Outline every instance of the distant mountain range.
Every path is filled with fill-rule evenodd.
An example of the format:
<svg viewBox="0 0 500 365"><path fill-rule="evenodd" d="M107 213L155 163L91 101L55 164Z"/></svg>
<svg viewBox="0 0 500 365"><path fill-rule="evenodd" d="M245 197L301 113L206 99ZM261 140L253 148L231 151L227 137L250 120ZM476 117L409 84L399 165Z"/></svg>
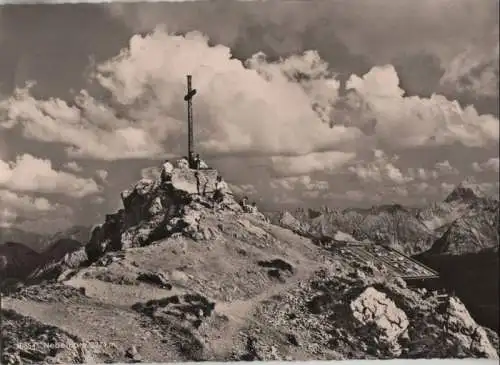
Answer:
<svg viewBox="0 0 500 365"><path fill-rule="evenodd" d="M476 252L498 245L498 221L499 203L497 198L488 197L475 185L465 181L457 186L444 201L435 203L425 208L408 208L397 204L377 206L366 209L348 209L342 210L325 207L316 210L302 208L292 211L266 213L272 222L292 230L300 234L319 239L329 238L333 239L337 236L349 237L354 241L367 241L388 245L406 254L415 255L428 251L443 254L458 254ZM345 238L340 240L350 240Z"/></svg>
<svg viewBox="0 0 500 365"><path fill-rule="evenodd" d="M442 201L420 209L404 207L400 205L390 205L378 206L368 209L350 209L342 210L323 208L318 210L306 209L267 214L272 222L302 235L325 241L370 241L390 246L417 259L439 272L442 279L448 288L454 289L477 319L498 330L499 317L498 282L499 262L498 251L500 230L499 219L499 202L497 197L489 197L476 185L466 180L460 184Z"/></svg>
<svg viewBox="0 0 500 365"><path fill-rule="evenodd" d="M79 249L87 243L91 228L83 226L74 226L67 230L51 235L43 235L10 228L0 230L0 277L2 278L0 282L0 287L5 287L17 282L26 280L32 273L48 265L52 262L56 262L62 259L66 255Z"/></svg>
<svg viewBox="0 0 500 365"><path fill-rule="evenodd" d="M65 230L52 234L42 234L18 229L11 227L0 227L0 246L8 242L16 242L21 243L26 246L37 252L41 252L46 250L50 246L57 241L64 238L67 239L73 239L80 242L85 243L88 241L90 233L92 227L87 226L75 225Z"/></svg>
<svg viewBox="0 0 500 365"><path fill-rule="evenodd" d="M35 250L22 243L0 244L1 270L12 280L2 293L2 364L37 363L90 363L129 362L321 360L416 358L498 358L498 338L493 310L498 308L498 292L493 285L498 276L492 269L498 262L495 239L498 204L463 184L445 201L421 210L394 205L363 209L284 212L271 216L279 224L274 224L257 209L248 211L229 194L220 203L211 194L197 194L201 174L209 192L215 188L218 172L214 170L194 171L178 162L168 183L144 179L121 193L123 208L106 216L105 221L93 230L90 239L79 229L54 235ZM437 269L444 281L431 288L423 288L403 278L388 265L351 255L345 250L324 249L322 239L333 245L347 241L376 241L421 256ZM46 343L56 344L55 349L47 348ZM82 233L82 241L73 238Z"/></svg>

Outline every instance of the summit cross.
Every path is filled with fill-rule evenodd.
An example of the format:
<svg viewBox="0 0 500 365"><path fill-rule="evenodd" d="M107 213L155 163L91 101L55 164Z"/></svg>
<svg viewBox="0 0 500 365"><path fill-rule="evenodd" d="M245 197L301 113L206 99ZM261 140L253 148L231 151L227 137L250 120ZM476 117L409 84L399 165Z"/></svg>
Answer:
<svg viewBox="0 0 500 365"><path fill-rule="evenodd" d="M188 125L188 155L190 167L192 167L194 160L194 147L193 126L193 116L192 103L192 99L196 94L197 90L192 88L192 76L187 74L187 93L184 98L187 103Z"/></svg>

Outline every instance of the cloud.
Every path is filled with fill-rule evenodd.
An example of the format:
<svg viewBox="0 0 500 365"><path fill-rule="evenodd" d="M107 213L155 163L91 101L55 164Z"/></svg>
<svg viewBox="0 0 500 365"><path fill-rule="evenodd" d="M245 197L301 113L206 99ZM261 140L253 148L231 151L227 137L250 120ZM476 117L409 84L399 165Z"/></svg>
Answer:
<svg viewBox="0 0 500 365"><path fill-rule="evenodd" d="M156 24L166 24L171 32L182 33L195 29L207 34L214 43L222 43L231 48L236 58L245 59L261 50L274 59L285 58L306 49L315 49L339 76L342 81L352 73L363 75L373 65L393 63L400 73L401 83L409 95L429 96L434 93L442 93L464 105L472 103L479 111L498 114L497 97L492 98L486 90L493 90L495 83L482 75L488 75L475 65L498 65L498 61L488 57L498 44L498 0L471 0L400 2L396 5L390 0L379 0L370 4L354 1L319 1L312 6L306 1L271 1L247 3L210 1L196 4L198 11L194 12L191 7L165 3L131 4L114 3L109 6L109 12L135 32L149 32ZM445 72L452 75L451 82L444 83L440 80ZM460 67L454 66L459 58L463 59ZM469 87L469 83L480 86Z"/></svg>
<svg viewBox="0 0 500 365"><path fill-rule="evenodd" d="M298 155L332 149L339 144L359 137L361 133L355 128L329 125L329 114L338 91L339 83L328 71L326 65L315 52L309 52L274 63L269 62L259 53L244 63L231 57L231 51L223 46L210 47L206 38L195 31L184 36L173 36L159 29L145 37L135 36L131 38L129 47L114 58L97 66L94 78L110 95L110 100L105 105L83 91L71 106L60 99L36 100L30 94L28 89L17 90L16 94L0 104L5 116L4 129L20 124L25 137L48 142L59 142L67 145L66 151L71 156L110 160L133 158L155 158L164 154L164 149L179 154L186 130L184 96L186 74L193 74L194 85L198 90L194 103L195 123L199 148L202 152L219 153L293 154Z"/></svg>
<svg viewBox="0 0 500 365"><path fill-rule="evenodd" d="M408 189L405 187L400 186L396 186L392 188L392 191L397 195L403 197L407 197L409 194Z"/></svg>
<svg viewBox="0 0 500 365"><path fill-rule="evenodd" d="M189 7L181 7L166 3L133 5L114 3L109 8L110 13L121 19L135 31L151 31L151 25L167 23L173 32L183 32L192 29L198 29L206 32L218 42L241 48L243 53L252 54L259 50L271 51L279 57L312 45L321 52L324 57L338 68L357 59L349 53L366 56L375 62L385 62L396 55L425 51L436 53L443 62L453 57L466 44L473 43L490 35L491 29L498 28L498 1L486 0L479 3L474 0L435 1L429 0L415 2L407 1L395 3L391 0L379 0L375 2L329 1L315 2L313 7L309 2L272 1L254 2L250 5L236 1L208 2L199 5L200 11L195 12ZM351 27L354 20L357 27Z"/></svg>
<svg viewBox="0 0 500 365"><path fill-rule="evenodd" d="M498 200L500 184L498 181L494 183L489 182L485 182L478 184L481 190L487 195L496 197Z"/></svg>
<svg viewBox="0 0 500 365"><path fill-rule="evenodd" d="M477 172L490 171L499 172L499 167L500 163L498 157L494 158L491 158L481 163L474 162L472 165L473 169Z"/></svg>
<svg viewBox="0 0 500 365"><path fill-rule="evenodd" d="M161 168L157 166L151 166L153 167L148 167L141 169L141 178L145 179L156 180L160 178L161 174Z"/></svg>
<svg viewBox="0 0 500 365"><path fill-rule="evenodd" d="M362 77L354 75L347 81L346 88L350 91L349 100L343 102L347 110L338 113L341 121L348 120L350 124L364 129L370 124L377 141L398 148L405 148L429 146L448 145L458 142L467 147L476 147L493 146L499 142L499 120L491 115L479 115L473 106L461 107L458 102L448 100L443 96L434 94L427 98L422 98L417 96L405 97L405 91L399 87L399 78L393 66L388 65L374 67ZM357 116L354 120L351 115Z"/></svg>
<svg viewBox="0 0 500 365"><path fill-rule="evenodd" d="M243 184L239 185L233 184L228 184L230 188L235 194L243 196L257 196L258 192L255 186L251 184Z"/></svg>
<svg viewBox="0 0 500 365"><path fill-rule="evenodd" d="M105 201L106 200L102 197L100 196L96 196L92 198L91 203L93 204L100 205L98 204L103 204Z"/></svg>
<svg viewBox="0 0 500 365"><path fill-rule="evenodd" d="M292 176L279 178L275 178L270 181L270 187L278 190L293 191L297 189L304 191L325 191L329 189L329 184L327 181L319 180L312 179L309 175L302 175L300 176Z"/></svg>
<svg viewBox="0 0 500 365"><path fill-rule="evenodd" d="M441 86L445 89L450 89L470 93L476 96L494 97L498 98L499 74L499 54L498 27L492 33L492 37L486 37L476 44L472 44L459 54L448 64L444 74L440 80Z"/></svg>
<svg viewBox="0 0 500 365"><path fill-rule="evenodd" d="M436 170L442 174L443 175L455 175L459 173L459 172L455 167L451 166L450 162L448 160L444 160L446 161L438 162L435 165Z"/></svg>
<svg viewBox="0 0 500 365"><path fill-rule="evenodd" d="M98 176L101 181L106 182L107 180L108 174L109 174L107 170L101 169L100 169L96 171L96 175Z"/></svg>
<svg viewBox="0 0 500 365"><path fill-rule="evenodd" d="M427 192L428 190L431 186L426 182L420 182L416 184L415 183L414 187L416 191L416 192L421 194Z"/></svg>
<svg viewBox="0 0 500 365"><path fill-rule="evenodd" d="M448 194L452 192L456 185L445 182L443 182L440 184L440 188L443 193Z"/></svg>
<svg viewBox="0 0 500 365"><path fill-rule="evenodd" d="M375 182L380 183L387 181L397 184L403 184L412 180L413 178L408 175L404 175L402 171L392 163L398 160L397 156L390 158L381 150L374 150L375 161L368 163L357 163L353 166L348 167L348 171L356 175L362 182Z"/></svg>
<svg viewBox="0 0 500 365"><path fill-rule="evenodd" d="M303 200L295 196L290 195L283 192L278 192L278 193L274 195L271 197L271 201L275 204L281 206L287 206L285 205L294 206L300 206L304 204Z"/></svg>
<svg viewBox="0 0 500 365"><path fill-rule="evenodd" d="M368 193L363 190L348 190L342 193L336 192L329 192L323 195L322 198L324 200L329 200L335 203L340 201L347 202L351 207L355 202L357 206L359 202L363 204L360 205L366 205L366 203L372 204L374 203L376 204L382 202L382 194L379 190L372 193Z"/></svg>
<svg viewBox="0 0 500 365"><path fill-rule="evenodd" d="M51 235L55 232L59 232L69 228L73 226L74 222L72 221L71 217L62 215L58 217L49 215L35 220L26 220L16 223L15 228L30 232L35 232L40 234Z"/></svg>
<svg viewBox="0 0 500 365"><path fill-rule="evenodd" d="M0 102L0 114L4 112L4 121L0 123L0 127L11 128L20 123L24 137L50 143L57 142L68 146L65 150L70 157L86 157L107 160L150 157L160 154L162 149L155 140L142 129L140 124L136 125L115 116L115 112L110 107L98 102L84 91L76 98L75 105L71 106L59 99L37 100L30 95L29 90L34 85L30 84L26 88L16 90L15 94L9 98Z"/></svg>
<svg viewBox="0 0 500 365"><path fill-rule="evenodd" d="M413 179L417 179L425 181L438 179L439 175L436 170L427 170L423 168L419 167L421 168L410 168L408 169L409 177L410 175Z"/></svg>
<svg viewBox="0 0 500 365"><path fill-rule="evenodd" d="M196 31L177 37L159 28L145 36L134 35L130 40L129 46L117 56L96 66L92 79L109 95L100 102L83 90L71 104L58 99L38 100L32 97L28 88L17 90L14 95L0 103L0 111L4 116L0 126L11 128L19 124L26 138L65 144L68 156L108 160L139 158L164 158L167 154L179 155L183 151L186 130L184 96L186 74L192 74L197 93L194 103L196 139L200 152L207 154L243 154L273 156L301 156L311 154L307 159L313 169L321 169L321 159L328 163L332 157L314 153L334 151L338 156L351 150L388 146L396 148L448 145L458 142L470 147L479 147L498 143L498 119L490 115L481 115L471 106L464 108L438 94L428 98L406 97L399 85L399 77L392 65L374 67L362 77L353 74L346 83L347 96L339 96L340 82L316 51L309 51L270 63L261 52L244 62L232 58L230 49L222 45L210 46L206 37ZM290 168L305 168L303 164L289 160Z"/></svg>
<svg viewBox="0 0 500 365"><path fill-rule="evenodd" d="M65 219L67 224L69 219L73 213L69 207L53 203L42 197L34 197L26 195L21 195L5 189L0 189L0 225L4 227L16 226L18 228L23 227L30 231L43 231L52 230L58 226L50 225L43 227L39 224L41 220L52 219Z"/></svg>
<svg viewBox="0 0 500 365"><path fill-rule="evenodd" d="M7 190L0 190L0 200L2 203L2 207L8 207L17 211L20 211L25 213L42 212L54 211L58 207L51 203L45 198L36 198L25 195L19 195L11 191Z"/></svg>
<svg viewBox="0 0 500 365"><path fill-rule="evenodd" d="M364 192L359 190L349 190L345 192L346 197L350 200L357 201L362 201L366 198Z"/></svg>
<svg viewBox="0 0 500 365"><path fill-rule="evenodd" d="M433 169L426 169L421 167L415 168L408 168L408 175L415 179L428 182L434 180L436 180L442 177L454 175L459 175L459 170L450 164L449 160L445 160L436 162Z"/></svg>
<svg viewBox="0 0 500 365"><path fill-rule="evenodd" d="M301 156L275 156L271 157L273 171L281 176L299 175L303 175L315 172L333 172L346 164L355 158L355 153L342 152L338 151L330 151L326 152L313 153Z"/></svg>
<svg viewBox="0 0 500 365"><path fill-rule="evenodd" d="M28 191L46 193L53 193L64 194L72 197L81 198L99 191L99 187L93 179L83 179L66 172L53 170L51 160L41 159L37 158L28 154L23 154L22 156L18 156L15 162L8 163L0 160L0 187L5 187L12 190L19 191Z"/></svg>
<svg viewBox="0 0 500 365"><path fill-rule="evenodd" d="M76 172L80 172L83 170L81 166L76 162L74 161L70 161L70 162L65 163L63 167L71 171Z"/></svg>
<svg viewBox="0 0 500 365"><path fill-rule="evenodd" d="M285 178L280 178L272 179L270 182L270 187L274 189L281 190L286 190L291 191L295 189L295 184L299 181L299 177L287 177Z"/></svg>

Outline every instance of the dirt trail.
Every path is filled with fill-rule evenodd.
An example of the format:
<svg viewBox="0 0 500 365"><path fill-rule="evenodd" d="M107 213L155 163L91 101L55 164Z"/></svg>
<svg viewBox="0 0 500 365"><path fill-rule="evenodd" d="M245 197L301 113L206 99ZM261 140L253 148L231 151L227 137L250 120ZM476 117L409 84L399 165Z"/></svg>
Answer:
<svg viewBox="0 0 500 365"><path fill-rule="evenodd" d="M254 312L262 302L274 296L285 292L289 289L294 287L301 281L306 279L321 266L321 260L316 259L313 263L308 261L312 259L315 251L312 243L309 239L301 237L290 231L276 226L266 224L258 219L251 217L246 217L250 223L267 232L284 244L289 244L293 247L299 246L301 253L292 249L286 253L290 259L300 259L301 263L296 265L293 277L287 279L286 283L278 283L259 294L247 300L237 300L229 302L216 302L215 311L219 314L226 316L229 320L224 329L221 336L214 336L212 341L210 341L211 349L218 358L226 358L229 353L233 348L239 331L247 325L252 323L259 324L253 317ZM311 257L304 257L305 252L311 253Z"/></svg>
<svg viewBox="0 0 500 365"><path fill-rule="evenodd" d="M145 302L150 300L159 299L175 295L181 295L185 292L174 288L170 290L158 288L148 285L124 285L107 282L95 279L74 278L64 282L63 284L77 288L84 287L86 296L94 298L100 302L115 305L119 307L129 307L138 302Z"/></svg>
<svg viewBox="0 0 500 365"><path fill-rule="evenodd" d="M85 289L86 300L82 303L47 303L9 298L4 302L4 308L8 308L44 323L58 327L81 338L85 341L97 341L103 339L108 347L113 343L119 346L122 352L135 344L145 361L158 362L181 360L176 358L176 350L166 344L176 340L167 333L157 331L158 328L150 323L143 327L150 319L131 309L132 304L173 296L185 294L196 280L187 274L178 279L180 287L174 286L170 291L146 284L132 285L106 281L90 277L83 277L85 272L81 272L63 283L68 286ZM216 316L206 322L207 326L199 330L202 338L213 360L228 360L232 350L239 346L238 340L239 332L251 324L261 325L255 315L260 303L272 297L285 292L307 278L321 265L311 241L286 230L265 223L260 220L248 217L250 226L245 229L269 234L280 241L275 247L270 246L269 258L280 257L290 263L294 268L293 276L286 276L286 282L273 282L262 292L248 299L220 302L213 299L210 294L217 294L208 288L202 291L208 300L215 301L215 313L227 319L220 322ZM172 272L182 265L212 278L213 271L223 272L229 278L236 269L228 264L228 258L235 254L235 247L246 247L246 241L232 243L229 249L223 245L201 246L194 245L185 253L171 254L171 247L176 247L172 241L167 245L150 247L147 251L131 249L125 261L133 260L140 267L146 267L150 270ZM110 265L110 278L125 276L126 265ZM234 256L243 274L248 266L253 270L260 269L254 261L242 262L240 257ZM172 257L182 258L182 262L173 262ZM239 282L244 289L247 283ZM197 337L196 330L192 334Z"/></svg>
<svg viewBox="0 0 500 365"><path fill-rule="evenodd" d="M300 281L305 279L314 270L306 268L299 268L294 277L289 279L286 283L277 284L262 293L247 300L237 300L230 302L220 302L216 303L215 310L218 314L226 316L229 321L225 328L222 336L214 336L210 344L211 349L217 358L226 358L231 350L235 348L234 343L236 341L238 332L247 325L253 323L258 325L261 324L252 317L253 313L257 308L260 303L274 296L284 292L297 285Z"/></svg>
<svg viewBox="0 0 500 365"><path fill-rule="evenodd" d="M7 297L2 304L3 308L13 310L23 315L31 317L45 324L55 326L77 336L88 343L92 341L92 351L107 353L116 353L124 359L124 353L127 348L136 345L144 359L153 362L164 362L168 359L172 359L172 353L163 345L163 336L153 331L149 331L142 326L143 317L130 310L109 305L99 305L95 303L84 304L62 303L44 303L32 301L23 301Z"/></svg>

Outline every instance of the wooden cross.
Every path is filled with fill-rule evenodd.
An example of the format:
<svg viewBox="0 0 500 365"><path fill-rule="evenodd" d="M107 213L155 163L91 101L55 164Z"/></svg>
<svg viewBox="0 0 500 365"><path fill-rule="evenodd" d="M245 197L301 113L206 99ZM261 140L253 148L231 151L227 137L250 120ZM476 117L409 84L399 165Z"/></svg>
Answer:
<svg viewBox="0 0 500 365"><path fill-rule="evenodd" d="M187 93L183 99L187 102L188 122L188 156L190 167L193 167L194 159L194 148L193 127L193 120L192 103L192 99L196 94L196 89L192 89L192 76L187 74Z"/></svg>

